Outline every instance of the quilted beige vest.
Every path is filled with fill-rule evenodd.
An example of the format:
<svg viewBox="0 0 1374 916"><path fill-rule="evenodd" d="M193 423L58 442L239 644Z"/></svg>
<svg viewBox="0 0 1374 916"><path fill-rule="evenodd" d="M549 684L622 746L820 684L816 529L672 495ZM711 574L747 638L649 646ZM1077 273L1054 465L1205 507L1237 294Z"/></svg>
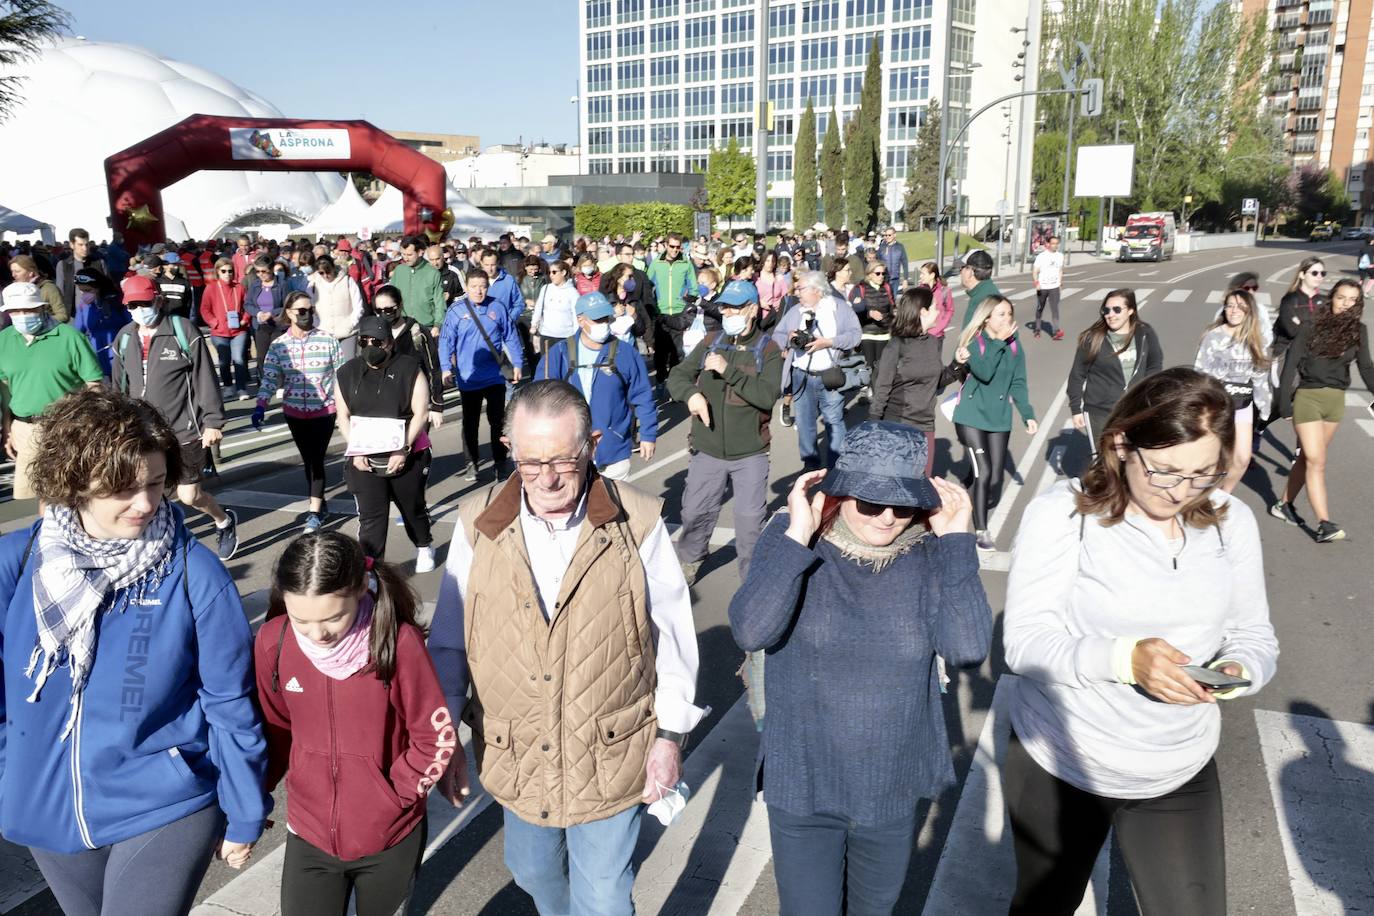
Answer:
<svg viewBox="0 0 1374 916"><path fill-rule="evenodd" d="M541 610L519 519L521 486L515 474L501 487L466 498L458 509L474 554L464 598L464 627L472 694L463 716L472 729L481 784L498 802L530 823L561 828L612 816L640 802L647 753L655 738L655 655L639 548L661 516L661 501L620 483L611 486L593 473L586 498L586 515L574 553L547 622Z"/></svg>

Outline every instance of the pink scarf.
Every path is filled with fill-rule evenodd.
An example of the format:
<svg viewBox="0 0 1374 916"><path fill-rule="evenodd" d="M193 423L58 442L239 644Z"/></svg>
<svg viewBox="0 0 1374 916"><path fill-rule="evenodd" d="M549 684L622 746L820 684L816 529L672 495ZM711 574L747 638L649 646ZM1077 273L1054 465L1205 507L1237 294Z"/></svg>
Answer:
<svg viewBox="0 0 1374 916"><path fill-rule="evenodd" d="M370 634L370 625L373 609L373 597L369 591L359 602L359 611L351 628L339 642L329 647L318 646L292 627L298 646L320 673L336 680L344 680L366 667L369 662Z"/></svg>

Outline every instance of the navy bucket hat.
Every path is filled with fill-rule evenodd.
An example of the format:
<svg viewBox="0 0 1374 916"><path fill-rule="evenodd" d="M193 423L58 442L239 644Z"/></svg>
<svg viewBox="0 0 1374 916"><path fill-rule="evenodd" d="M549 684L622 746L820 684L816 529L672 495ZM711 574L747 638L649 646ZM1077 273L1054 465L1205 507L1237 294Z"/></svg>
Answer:
<svg viewBox="0 0 1374 916"><path fill-rule="evenodd" d="M865 421L849 431L844 440L842 453L835 466L825 477L820 486L821 492L834 497L852 497L879 505L936 510L942 504L938 493L924 473L927 457L927 444L923 433L906 425L883 421Z"/></svg>

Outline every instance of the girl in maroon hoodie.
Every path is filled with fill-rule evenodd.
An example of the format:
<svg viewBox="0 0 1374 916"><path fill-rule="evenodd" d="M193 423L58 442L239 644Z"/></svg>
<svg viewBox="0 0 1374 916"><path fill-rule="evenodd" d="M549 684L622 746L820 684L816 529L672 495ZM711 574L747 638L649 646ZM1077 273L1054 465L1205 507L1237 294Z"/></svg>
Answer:
<svg viewBox="0 0 1374 916"><path fill-rule="evenodd" d="M268 791L286 777L288 831L281 894L282 916L343 913L353 891L359 916L392 915L406 900L426 844L425 800L454 757L464 756L420 628L415 624L416 594L391 565L366 559L358 541L340 533L320 531L302 535L289 544L275 567L267 621L257 635L255 649L258 694L267 726L269 752Z"/></svg>

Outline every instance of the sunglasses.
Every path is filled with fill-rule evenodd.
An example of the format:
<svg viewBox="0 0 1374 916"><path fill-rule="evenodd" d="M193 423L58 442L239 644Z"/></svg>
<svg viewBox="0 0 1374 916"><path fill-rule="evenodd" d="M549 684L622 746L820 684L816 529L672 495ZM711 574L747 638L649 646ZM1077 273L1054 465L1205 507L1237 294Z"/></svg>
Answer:
<svg viewBox="0 0 1374 916"><path fill-rule="evenodd" d="M220 268L217 272L221 274L232 274L234 269L230 268Z"/></svg>
<svg viewBox="0 0 1374 916"><path fill-rule="evenodd" d="M904 519L913 517L917 511L915 507L901 506L891 506L869 502L865 500L855 498L855 508L860 514L866 517L877 517L890 508L895 518Z"/></svg>
<svg viewBox="0 0 1374 916"><path fill-rule="evenodd" d="M375 346L380 347L385 345L386 341L375 337L367 336L359 336L359 346Z"/></svg>
<svg viewBox="0 0 1374 916"><path fill-rule="evenodd" d="M1104 316L1111 314L1120 314L1128 310L1123 306L1103 306L1100 310L1100 314Z"/></svg>

